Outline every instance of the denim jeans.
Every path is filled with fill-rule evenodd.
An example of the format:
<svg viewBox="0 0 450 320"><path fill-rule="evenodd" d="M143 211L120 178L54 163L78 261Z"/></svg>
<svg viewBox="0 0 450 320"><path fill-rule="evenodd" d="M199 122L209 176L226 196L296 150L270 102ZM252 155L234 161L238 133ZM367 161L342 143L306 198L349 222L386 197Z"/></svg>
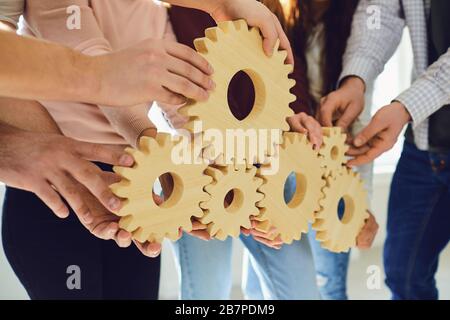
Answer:
<svg viewBox="0 0 450 320"><path fill-rule="evenodd" d="M306 237L290 245L286 245L280 250L272 249L256 241L252 238L241 235L241 240L250 254L249 259L255 271L252 279L244 279L245 296L254 299L278 300L289 299L305 300L310 299L318 299L319 295L315 282L315 274L313 262ZM180 299L229 299L232 281L232 257L233 241L230 237L224 241L216 240L204 241L185 234L182 238L173 244L178 262L178 269L181 281L180 285L181 289ZM253 294L257 292L257 297Z"/></svg>
<svg viewBox="0 0 450 320"><path fill-rule="evenodd" d="M384 249L384 264L386 275L386 284L391 289L393 299L438 299L438 294L434 276L438 266L439 255L450 240L450 154L438 154L419 150L413 144L405 142L402 154L398 164L392 181L388 209L387 236Z"/></svg>
<svg viewBox="0 0 450 320"><path fill-rule="evenodd" d="M307 236L303 236L303 239L307 239L311 250L315 266L316 277L317 285L321 298L325 300L347 300L346 284L347 274L349 260L349 253L333 253L321 247L319 242L315 238L315 231L310 228ZM261 297L261 287L254 283L256 278L255 275L257 267L250 259L245 270L246 274L247 284L244 289L248 297L252 299L257 299ZM285 186L284 194L285 200L289 200L295 192L296 184L295 175L291 174ZM300 252L304 249L305 245L300 241L289 246L291 250ZM338 212L344 213L344 208L338 208ZM298 270L301 270L298 265Z"/></svg>

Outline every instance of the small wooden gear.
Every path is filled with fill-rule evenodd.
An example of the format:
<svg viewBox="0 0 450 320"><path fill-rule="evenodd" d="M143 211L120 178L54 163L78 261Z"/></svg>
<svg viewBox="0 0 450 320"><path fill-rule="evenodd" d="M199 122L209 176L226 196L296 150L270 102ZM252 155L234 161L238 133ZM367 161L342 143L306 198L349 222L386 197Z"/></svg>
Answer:
<svg viewBox="0 0 450 320"><path fill-rule="evenodd" d="M367 195L362 182L358 174L349 169L345 168L342 173L334 177L331 176L326 179L327 183L323 190L325 197L319 201L322 208L316 213L316 221L312 224L313 229L317 230L316 239L321 242L322 247L334 252L347 252L351 247L356 245L356 238L368 217ZM339 219L338 212L338 208L341 198L345 204L345 210L343 216Z"/></svg>
<svg viewBox="0 0 450 320"><path fill-rule="evenodd" d="M133 168L114 167L114 171L124 178L121 182L111 185L111 190L118 196L125 199L122 207L116 214L122 217L120 221L120 227L132 233L134 238L140 242L161 242L164 237L174 240L178 239L180 227L187 232L192 229L191 217L203 217L203 212L199 206L200 202L209 199L209 195L202 188L211 182L211 178L203 173L208 165L200 161L189 164L175 164L172 157L172 150L178 143L173 142L169 134L158 134L156 138L142 137L139 144L139 149L126 149L135 158L135 164ZM169 173L173 180L173 191L163 204L157 205L153 199L152 188L154 181L165 173Z"/></svg>
<svg viewBox="0 0 450 320"><path fill-rule="evenodd" d="M345 166L342 166L347 162L345 154L349 147L345 144L346 138L346 134L341 132L341 128L337 127L322 127L323 137L323 143L319 151L319 154L322 160L322 167L325 168L324 173L326 177L330 175L334 176L343 172Z"/></svg>
<svg viewBox="0 0 450 320"><path fill-rule="evenodd" d="M261 209L261 215L256 219L261 221L257 229L266 233L272 226L278 230L274 237L280 236L283 242L290 243L294 240L299 240L302 232L304 233L308 232L309 222L313 222L315 211L319 210L319 199L323 197L322 190L325 183L322 178L323 171L318 160L317 152L313 150L312 146L305 135L298 133L289 132L284 134L284 140L279 151L279 169L277 173L273 175L263 175L264 183L259 189L265 196L263 200L259 201L257 204ZM291 200L287 204L284 198L284 191L286 180L292 172L296 174L296 191ZM262 166L259 171L260 172L270 166L274 165L274 161L271 164Z"/></svg>
<svg viewBox="0 0 450 320"><path fill-rule="evenodd" d="M247 169L245 165L230 165L226 167L209 167L205 173L213 178L213 182L205 187L205 191L212 197L208 200L199 204L206 211L200 222L208 225L208 230L211 236L224 241L228 236L235 237L239 237L241 226L249 230L251 226L250 217L259 215L259 210L255 204L262 199L264 195L257 191L263 182L261 178L256 177L256 167Z"/></svg>
<svg viewBox="0 0 450 320"><path fill-rule="evenodd" d="M208 101L190 101L178 111L189 118L185 128L194 132L194 122L201 119L203 131L211 129L219 130L224 133L227 129L256 131L260 129L268 131L276 130L278 136L274 142L269 134L264 142L258 147L264 149L257 152L263 157L268 154L272 155L274 143L280 144L282 132L290 130L286 119L294 113L288 105L297 98L289 91L295 84L295 80L287 78L294 66L284 64L286 57L286 51L280 51L276 48L272 56L268 57L262 48L262 38L258 28L249 29L247 23L243 20L219 22L218 26L206 29L204 38L194 40L195 49L214 67L213 79L217 85L210 95ZM255 89L255 98L254 105L249 115L243 120L236 119L228 105L228 87L234 75L241 71L245 72L251 79ZM248 161L262 162L257 158ZM227 150L224 145L219 149ZM249 146L255 148L254 144Z"/></svg>

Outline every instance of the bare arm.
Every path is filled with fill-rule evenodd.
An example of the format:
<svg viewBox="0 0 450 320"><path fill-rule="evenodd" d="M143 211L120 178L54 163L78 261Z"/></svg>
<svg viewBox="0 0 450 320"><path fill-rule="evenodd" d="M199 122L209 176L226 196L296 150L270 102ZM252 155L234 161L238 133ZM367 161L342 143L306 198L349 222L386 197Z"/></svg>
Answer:
<svg viewBox="0 0 450 320"><path fill-rule="evenodd" d="M39 103L35 101L10 98L4 98L0 97L0 120L2 122L23 130L35 132L48 133L62 134L57 124L45 108Z"/></svg>

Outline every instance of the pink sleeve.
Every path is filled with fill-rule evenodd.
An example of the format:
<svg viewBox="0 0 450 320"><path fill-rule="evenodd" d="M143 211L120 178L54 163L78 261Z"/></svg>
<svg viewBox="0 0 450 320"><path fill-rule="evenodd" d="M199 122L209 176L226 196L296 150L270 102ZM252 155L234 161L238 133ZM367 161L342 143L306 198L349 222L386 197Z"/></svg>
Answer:
<svg viewBox="0 0 450 320"><path fill-rule="evenodd" d="M36 36L51 41L60 43L68 46L87 55L100 55L112 52L112 48L101 30L94 13L87 0L40 0L38 1L28 1L26 9L26 19L27 23L34 32ZM128 141L131 145L135 146L141 133L146 129L155 127L147 116L150 103L130 107L116 107L98 106L102 111L114 129ZM74 5L80 7L81 28L69 30L67 26L67 21L70 14L67 12L67 8Z"/></svg>

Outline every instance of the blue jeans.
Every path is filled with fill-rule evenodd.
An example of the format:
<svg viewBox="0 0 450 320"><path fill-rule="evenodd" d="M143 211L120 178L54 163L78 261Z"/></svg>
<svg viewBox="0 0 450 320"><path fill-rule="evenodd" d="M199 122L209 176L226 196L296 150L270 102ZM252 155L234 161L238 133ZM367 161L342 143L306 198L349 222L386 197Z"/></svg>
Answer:
<svg viewBox="0 0 450 320"><path fill-rule="evenodd" d="M278 300L289 299L295 299L302 300L319 298L315 280L314 265L306 238L291 245L283 246L281 250L272 249L256 241L252 238L241 235L241 240L250 254L249 258L254 268L253 279L243 280L250 292L245 292L246 297L254 299ZM188 235L184 234L182 238L173 244L178 262L178 266L181 283L180 299L229 299L232 284L231 261L233 242L231 237L224 241L216 240L204 241ZM257 286L258 297L254 296L252 286Z"/></svg>
<svg viewBox="0 0 450 320"><path fill-rule="evenodd" d="M349 261L349 253L333 253L321 247L319 242L315 239L315 231L310 228L307 237L315 265L317 286L322 299L329 300L346 300L347 296L346 287L347 273ZM256 271L254 265L251 260L247 263L246 274L247 284L244 289L249 298L253 299L257 299L262 296L261 289L254 280ZM296 184L295 175L291 175L288 179L284 192L285 200L289 200L295 192ZM303 252L305 245L300 241L289 246L292 251ZM339 208L338 210L343 213L345 208Z"/></svg>
<svg viewBox="0 0 450 320"><path fill-rule="evenodd" d="M438 154L419 150L412 144L406 142L392 181L388 210L387 235L384 250L384 264L386 275L386 284L391 289L393 299L438 299L438 294L434 276L438 266L439 255L448 243L450 238L450 154Z"/></svg>

